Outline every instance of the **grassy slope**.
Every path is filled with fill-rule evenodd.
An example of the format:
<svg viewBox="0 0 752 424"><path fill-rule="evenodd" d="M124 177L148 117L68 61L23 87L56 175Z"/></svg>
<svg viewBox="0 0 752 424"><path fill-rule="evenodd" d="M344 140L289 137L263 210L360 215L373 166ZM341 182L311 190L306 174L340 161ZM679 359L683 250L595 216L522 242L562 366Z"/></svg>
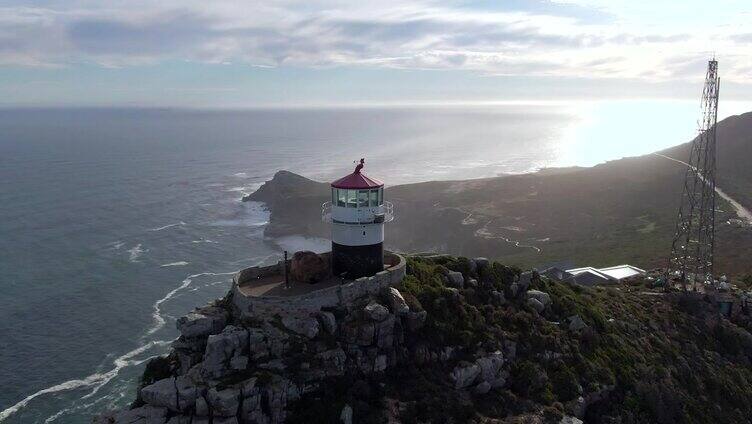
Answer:
<svg viewBox="0 0 752 424"><path fill-rule="evenodd" d="M518 270L496 263L478 273L471 271L468 260L461 258L424 259L411 257L408 262L408 274L401 289L413 309L425 309L428 313L427 326L404 342L412 349L421 346L429 351L441 351L444 346L460 346L459 358L473 359L477 351L503 350L510 341L516 342L516 356L507 363L510 376L508 386L476 396L452 389L447 376L456 362L419 364L409 363L382 378L333 382L324 395L301 403L292 422L304 422L313 417L330 416L334 419L344 403L353 405L357 422L383 422L386 416L398 415L403 422L558 422L578 396L601 392L605 397L589 406L585 419L588 423L734 423L749 422L752 411L752 367L752 336L744 327L751 328L748 322L733 323L719 317L710 305L701 299L687 297L646 295L644 287L595 289L573 287L545 280L534 282L532 287L550 293L553 303L549 310L540 315L528 307L522 299L501 303L491 295L491 290L504 291L511 300L509 286ZM459 297L446 288L441 277L448 268L481 280L479 287L462 289ZM566 325L556 324L575 314L580 315L590 328L579 333L569 331Z"/></svg>

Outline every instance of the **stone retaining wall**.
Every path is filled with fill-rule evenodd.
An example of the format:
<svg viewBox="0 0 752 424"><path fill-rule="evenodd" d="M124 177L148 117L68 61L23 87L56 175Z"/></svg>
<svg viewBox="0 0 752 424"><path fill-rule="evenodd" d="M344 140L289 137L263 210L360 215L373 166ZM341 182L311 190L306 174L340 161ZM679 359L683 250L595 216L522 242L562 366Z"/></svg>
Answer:
<svg viewBox="0 0 752 424"><path fill-rule="evenodd" d="M277 296L247 296L239 290L239 286L251 279L272 275L282 275L284 261L279 261L277 264L265 267L253 267L242 270L233 277L232 300L233 304L243 317L250 317L272 316L275 314L301 316L307 316L324 308L345 305L360 297L376 294L384 288L399 284L405 275L406 260L400 255L385 251L385 259L393 261L397 259L397 264L370 277L363 277L351 282L337 286L316 290L302 295L285 297ZM330 254L326 253L321 256Z"/></svg>

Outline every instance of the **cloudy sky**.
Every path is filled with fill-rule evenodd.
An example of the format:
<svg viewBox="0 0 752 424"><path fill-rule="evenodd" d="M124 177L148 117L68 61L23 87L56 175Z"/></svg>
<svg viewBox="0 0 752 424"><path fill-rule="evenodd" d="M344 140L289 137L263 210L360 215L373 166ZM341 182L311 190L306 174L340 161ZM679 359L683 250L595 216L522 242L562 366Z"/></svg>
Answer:
<svg viewBox="0 0 752 424"><path fill-rule="evenodd" d="M79 105L225 107L277 105L381 104L632 98L697 98L708 58L715 54L720 61L724 98L744 100L752 96L752 1L537 0L482 1L286 1L100 0L0 1L0 106Z"/></svg>

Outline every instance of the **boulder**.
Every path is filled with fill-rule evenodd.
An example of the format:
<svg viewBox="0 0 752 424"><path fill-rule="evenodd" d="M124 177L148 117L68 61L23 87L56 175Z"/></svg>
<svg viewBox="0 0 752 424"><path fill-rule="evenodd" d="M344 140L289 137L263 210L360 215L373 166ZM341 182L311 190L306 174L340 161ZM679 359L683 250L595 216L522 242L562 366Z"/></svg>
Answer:
<svg viewBox="0 0 752 424"><path fill-rule="evenodd" d="M318 334L320 330L319 320L311 317L303 318L297 318L290 316L286 316L282 319L282 323L288 330L311 339L315 338Z"/></svg>
<svg viewBox="0 0 752 424"><path fill-rule="evenodd" d="M320 361L316 368L318 370L322 371L326 377L339 376L343 375L345 372L345 365L348 357L342 348L337 348L324 351L316 354L315 358Z"/></svg>
<svg viewBox="0 0 752 424"><path fill-rule="evenodd" d="M238 356L234 356L230 361L230 365L233 370L237 370L241 371L246 369L248 365L249 361L249 360L248 356L242 355Z"/></svg>
<svg viewBox="0 0 752 424"><path fill-rule="evenodd" d="M544 307L548 306L551 302L551 299L549 294L538 290L528 290L527 295L528 299L532 298L537 299L540 303L544 305Z"/></svg>
<svg viewBox="0 0 752 424"><path fill-rule="evenodd" d="M316 283L326 278L329 273L329 266L326 260L325 260L315 253L310 251L299 251L293 255L290 266L290 278L294 281L305 283Z"/></svg>
<svg viewBox="0 0 752 424"><path fill-rule="evenodd" d="M409 312L409 307L401 293L397 289L393 287L389 287L386 293L390 306L394 314L399 315L403 315Z"/></svg>
<svg viewBox="0 0 752 424"><path fill-rule="evenodd" d="M456 366L451 373L450 377L455 384L455 388L458 389L469 387L474 384L476 380L481 373L481 369L480 366L474 363L471 364L465 363Z"/></svg>
<svg viewBox="0 0 752 424"><path fill-rule="evenodd" d="M504 372L494 379L489 382L492 388L500 388L505 386L507 382L508 377L508 373Z"/></svg>
<svg viewBox="0 0 752 424"><path fill-rule="evenodd" d="M570 331L577 332L584 330L584 329L588 327L579 315L573 315L568 318L569 323L569 327L568 327Z"/></svg>
<svg viewBox="0 0 752 424"><path fill-rule="evenodd" d="M477 288L478 286L478 282L477 280L473 278L469 278L467 282L467 286L471 288Z"/></svg>
<svg viewBox="0 0 752 424"><path fill-rule="evenodd" d="M376 328L374 322L368 322L360 324L356 328L356 339L355 343L361 346L369 346L373 343L376 332Z"/></svg>
<svg viewBox="0 0 752 424"><path fill-rule="evenodd" d="M527 290L529 286L533 279L533 272L531 271L527 271L520 274L519 279L517 283L519 287L523 292Z"/></svg>
<svg viewBox="0 0 752 424"><path fill-rule="evenodd" d="M284 340L279 340L280 337L271 337L271 335L282 336L283 339L288 336L281 331L275 328L276 333L269 332L270 336L269 340L267 340L267 333L260 329L256 328L248 328L249 352L250 358L257 360L261 359L269 355L272 347L279 350L282 349L278 346L280 343L284 344Z"/></svg>
<svg viewBox="0 0 752 424"><path fill-rule="evenodd" d="M209 415L209 409L208 404L206 400L203 396L196 398L195 407L195 415L199 416L204 417Z"/></svg>
<svg viewBox="0 0 752 424"><path fill-rule="evenodd" d="M249 339L248 331L234 326L227 326L222 333L209 336L203 359L202 368L204 373L209 376L215 378L223 376L231 371L230 361L233 357L242 355L248 347Z"/></svg>
<svg viewBox="0 0 752 424"><path fill-rule="evenodd" d="M518 284L515 282L510 285L509 290L510 294L512 298L516 298L518 293L520 292L520 288Z"/></svg>
<svg viewBox="0 0 752 424"><path fill-rule="evenodd" d="M154 407L168 408L172 411L177 412L181 411L179 407L177 390L176 389L176 381L175 377L170 377L154 382L153 384L146 386L141 389L141 398L145 403Z"/></svg>
<svg viewBox="0 0 752 424"><path fill-rule="evenodd" d="M388 315L386 319L378 323L374 323L375 337L376 345L381 348L390 348L394 346L395 325L396 319L394 315Z"/></svg>
<svg viewBox="0 0 752 424"><path fill-rule="evenodd" d="M240 414L242 422L259 423L267 423L268 419L263 413L261 404L262 402L262 395L257 391L252 395L242 400Z"/></svg>
<svg viewBox="0 0 752 424"><path fill-rule="evenodd" d="M382 305L374 301L367 305L364 309L364 311L367 317L374 321L380 322L386 319L389 314L388 309Z"/></svg>
<svg viewBox="0 0 752 424"><path fill-rule="evenodd" d="M506 299L503 293L496 290L492 290L488 293L494 301L501 305L507 304L506 303Z"/></svg>
<svg viewBox="0 0 752 424"><path fill-rule="evenodd" d="M568 402L565 406L567 411L577 417L580 418L584 417L587 406L586 402L583 396L579 396L579 397L573 400Z"/></svg>
<svg viewBox="0 0 752 424"><path fill-rule="evenodd" d="M460 298L460 293L459 289L452 287L448 288L446 288L446 291L450 294L450 298L455 301L459 300Z"/></svg>
<svg viewBox="0 0 752 424"><path fill-rule="evenodd" d="M492 389L491 384L487 381L483 381L476 386L475 385L474 392L477 394L482 395L487 393Z"/></svg>
<svg viewBox="0 0 752 424"><path fill-rule="evenodd" d="M227 313L224 309L216 307L211 307L190 313L178 319L176 323L177 328L184 337L189 338L198 338L207 337L212 334L217 334L221 332L226 325L227 317Z"/></svg>
<svg viewBox="0 0 752 424"><path fill-rule="evenodd" d="M475 263L476 269L479 272L485 268L489 266L489 261L487 258L483 257L478 257L471 260Z"/></svg>
<svg viewBox="0 0 752 424"><path fill-rule="evenodd" d="M237 414L240 403L240 393L239 389L233 388L229 388L219 391L212 387L207 393L207 399L212 408L213 416L233 417Z"/></svg>
<svg viewBox="0 0 752 424"><path fill-rule="evenodd" d="M559 424L583 424L583 421L578 418L570 416L564 416L559 422Z"/></svg>
<svg viewBox="0 0 752 424"><path fill-rule="evenodd" d="M462 289L464 286L464 278L461 272L454 271L449 271L447 275L447 284L451 287Z"/></svg>
<svg viewBox="0 0 752 424"><path fill-rule="evenodd" d="M191 379L186 376L179 376L175 378L175 389L177 393L178 401L178 409L181 411L186 411L193 407L197 398L201 396L203 390L196 386Z"/></svg>
<svg viewBox="0 0 752 424"><path fill-rule="evenodd" d="M122 411L114 415L114 424L164 424L167 420L168 409L164 407L157 407L150 405L145 405L140 407L128 410Z"/></svg>
<svg viewBox="0 0 752 424"><path fill-rule="evenodd" d="M386 370L388 364L386 355L379 355L375 358L374 362L373 371L376 372L381 372L385 370Z"/></svg>
<svg viewBox="0 0 752 424"><path fill-rule="evenodd" d="M480 367L481 371L480 378L485 381L492 381L497 378L505 361L503 354L499 350L489 355L480 358L476 360L476 364Z"/></svg>
<svg viewBox="0 0 752 424"><path fill-rule="evenodd" d="M167 421L167 424L193 424L196 422L192 420L192 415L176 415L172 417Z"/></svg>
<svg viewBox="0 0 752 424"><path fill-rule="evenodd" d="M333 335L337 332L337 324L335 316L332 312L325 311L321 311L316 314L317 319L323 328L328 334Z"/></svg>
<svg viewBox="0 0 752 424"><path fill-rule="evenodd" d="M347 404L343 407L343 408L340 415L340 421L344 424L352 424L353 414L353 410L351 406Z"/></svg>
<svg viewBox="0 0 752 424"><path fill-rule="evenodd" d="M440 361L445 362L446 362L454 358L455 352L455 347L451 346L445 346L441 351L439 357Z"/></svg>
<svg viewBox="0 0 752 424"><path fill-rule="evenodd" d="M545 306L537 299L532 297L527 299L527 304L536 311L536 312L541 313L545 310Z"/></svg>
<svg viewBox="0 0 752 424"><path fill-rule="evenodd" d="M507 340L504 340L504 349L505 357L511 361L513 361L516 357L517 342L513 340Z"/></svg>

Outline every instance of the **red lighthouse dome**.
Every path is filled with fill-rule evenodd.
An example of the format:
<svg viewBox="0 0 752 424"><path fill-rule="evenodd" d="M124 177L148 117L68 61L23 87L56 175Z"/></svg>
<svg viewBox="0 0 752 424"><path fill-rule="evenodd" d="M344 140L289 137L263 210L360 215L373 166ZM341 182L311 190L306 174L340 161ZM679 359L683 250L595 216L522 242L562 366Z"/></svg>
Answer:
<svg viewBox="0 0 752 424"><path fill-rule="evenodd" d="M352 173L331 183L332 188L349 189L366 189L379 188L384 186L384 183L378 180L370 178L361 172L364 165L364 160L362 158Z"/></svg>

